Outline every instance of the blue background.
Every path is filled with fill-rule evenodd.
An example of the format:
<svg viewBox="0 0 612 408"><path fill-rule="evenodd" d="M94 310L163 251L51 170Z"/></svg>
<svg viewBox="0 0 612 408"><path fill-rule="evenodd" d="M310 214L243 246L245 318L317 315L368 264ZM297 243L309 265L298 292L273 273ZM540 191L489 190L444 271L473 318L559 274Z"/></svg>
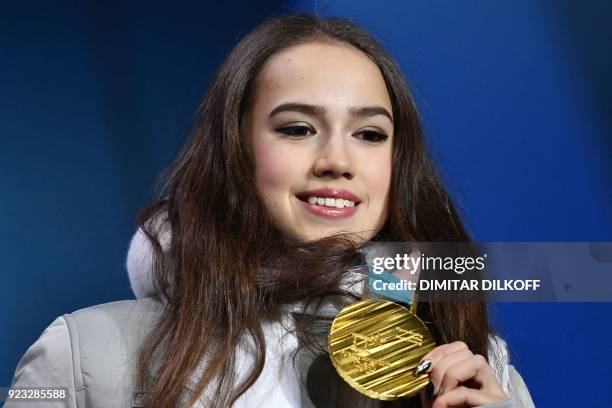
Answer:
<svg viewBox="0 0 612 408"><path fill-rule="evenodd" d="M2 282L0 286L0 385L8 385L20 356L56 316L94 304L132 297L123 263L138 210L150 201L155 177L178 151L211 73L240 37L269 15L306 11L352 18L382 41L399 62L415 93L433 154L476 240L486 241L612 241L612 25L612 3L601 1L542 0L484 1L247 1L154 5L150 2L5 2L0 9L0 223L2 227ZM609 387L612 382L612 303L549 304L497 304L491 309L499 331L508 340L515 363L529 387L537 406L612 406Z"/></svg>

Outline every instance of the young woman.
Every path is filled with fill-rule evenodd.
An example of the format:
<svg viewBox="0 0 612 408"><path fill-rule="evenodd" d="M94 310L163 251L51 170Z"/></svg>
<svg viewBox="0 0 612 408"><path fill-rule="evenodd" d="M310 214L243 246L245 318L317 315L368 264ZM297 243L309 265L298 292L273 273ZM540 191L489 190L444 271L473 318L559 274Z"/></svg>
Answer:
<svg viewBox="0 0 612 408"><path fill-rule="evenodd" d="M430 360L431 389L414 397L394 402L372 400L351 389L331 371L324 351L329 319L356 296L346 286L347 269L361 261L363 244L376 241L461 242L470 240L426 152L415 105L397 64L372 37L348 21L301 15L270 20L254 30L235 47L214 77L198 111L193 134L169 172L159 201L143 212L128 262L133 286L142 299L100 305L58 318L26 353L17 369L13 385L68 386L69 399L57 406L84 407L136 406L159 407L190 406L412 406L521 407L534 406L520 376L508 361L504 342L492 335L484 303L419 303L418 315L431 323L438 346L423 359Z"/></svg>

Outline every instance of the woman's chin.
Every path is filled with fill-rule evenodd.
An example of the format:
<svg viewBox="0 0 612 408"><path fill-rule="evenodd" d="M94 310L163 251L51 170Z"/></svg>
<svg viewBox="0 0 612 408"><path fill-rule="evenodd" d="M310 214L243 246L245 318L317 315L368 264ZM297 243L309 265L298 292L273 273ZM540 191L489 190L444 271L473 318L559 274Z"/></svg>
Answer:
<svg viewBox="0 0 612 408"><path fill-rule="evenodd" d="M370 240L376 233L355 230L353 231L345 229L333 229L320 229L309 231L301 231L296 234L290 234L302 242L311 242L331 237L340 236L352 240L355 245L359 245Z"/></svg>

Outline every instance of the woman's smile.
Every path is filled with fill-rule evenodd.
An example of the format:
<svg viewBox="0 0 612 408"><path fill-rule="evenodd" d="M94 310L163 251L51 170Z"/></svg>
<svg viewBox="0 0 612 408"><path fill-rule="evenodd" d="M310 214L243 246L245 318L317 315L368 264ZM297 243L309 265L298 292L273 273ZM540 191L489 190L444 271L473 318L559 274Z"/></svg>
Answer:
<svg viewBox="0 0 612 408"><path fill-rule="evenodd" d="M347 190L343 189L322 188L320 189L312 190L302 193L300 193L296 196L300 202L301 205L311 213L317 216L330 219L343 219L353 216L358 210L361 201L358 196Z"/></svg>

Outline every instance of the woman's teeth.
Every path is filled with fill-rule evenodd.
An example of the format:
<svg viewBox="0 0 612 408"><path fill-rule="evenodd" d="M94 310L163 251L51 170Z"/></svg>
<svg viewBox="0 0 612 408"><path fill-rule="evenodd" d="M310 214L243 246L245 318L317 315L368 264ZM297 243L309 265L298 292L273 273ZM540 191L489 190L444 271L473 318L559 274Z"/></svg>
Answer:
<svg viewBox="0 0 612 408"><path fill-rule="evenodd" d="M309 204L314 205L321 205L329 207L339 208L350 207L354 207L356 203L350 200L343 199L337 198L339 199L330 198L316 197L312 196L307 199Z"/></svg>

